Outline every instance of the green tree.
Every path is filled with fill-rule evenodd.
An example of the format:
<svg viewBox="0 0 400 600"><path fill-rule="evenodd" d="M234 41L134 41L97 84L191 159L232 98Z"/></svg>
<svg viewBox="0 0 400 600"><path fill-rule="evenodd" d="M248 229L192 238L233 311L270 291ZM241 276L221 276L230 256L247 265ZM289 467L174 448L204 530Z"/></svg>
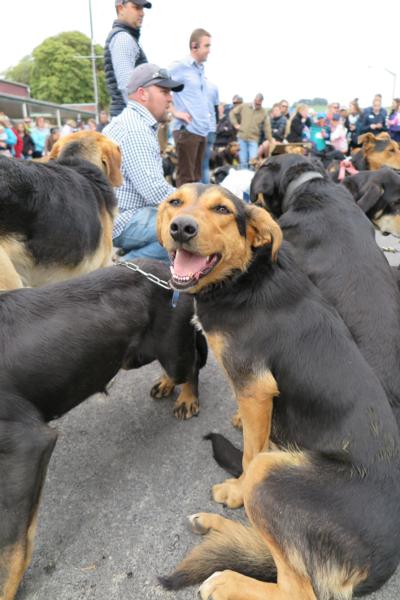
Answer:
<svg viewBox="0 0 400 600"><path fill-rule="evenodd" d="M94 102L94 93L92 69L92 62L89 57L91 53L91 45L90 38L80 32L64 32L56 36L47 38L37 47L33 50L32 57L25 57L18 65L7 71L7 76L15 81L26 83L30 86L32 98L61 104L84 103ZM95 55L102 57L96 60L96 68L100 107L106 107L109 101L106 89L104 73L103 48L99 45L95 45Z"/></svg>
<svg viewBox="0 0 400 600"><path fill-rule="evenodd" d="M4 74L4 77L9 80L25 84L30 86L31 74L33 66L33 61L32 56L27 55L17 65L6 70Z"/></svg>

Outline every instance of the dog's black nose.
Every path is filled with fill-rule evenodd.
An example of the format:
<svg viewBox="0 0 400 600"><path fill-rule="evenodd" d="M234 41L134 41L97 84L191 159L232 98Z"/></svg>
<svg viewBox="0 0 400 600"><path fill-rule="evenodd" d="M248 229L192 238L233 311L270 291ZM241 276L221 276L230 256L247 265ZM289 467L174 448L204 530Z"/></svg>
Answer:
<svg viewBox="0 0 400 600"><path fill-rule="evenodd" d="M177 242L183 243L188 241L197 235L198 231L198 227L197 223L193 217L187 216L180 216L175 218L172 222L170 226L170 233L172 238Z"/></svg>

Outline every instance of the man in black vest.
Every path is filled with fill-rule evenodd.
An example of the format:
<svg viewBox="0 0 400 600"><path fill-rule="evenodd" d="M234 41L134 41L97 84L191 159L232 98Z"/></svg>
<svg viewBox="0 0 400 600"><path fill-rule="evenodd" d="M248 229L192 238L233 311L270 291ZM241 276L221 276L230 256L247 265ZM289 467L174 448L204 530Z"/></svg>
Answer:
<svg viewBox="0 0 400 600"><path fill-rule="evenodd" d="M151 8L152 4L146 0L114 0L118 18L114 21L112 29L105 42L104 59L105 76L108 91L111 97L110 115L114 117L121 113L127 103L126 87L131 74L136 66L148 62L144 52L139 44L140 30L144 16L144 8Z"/></svg>

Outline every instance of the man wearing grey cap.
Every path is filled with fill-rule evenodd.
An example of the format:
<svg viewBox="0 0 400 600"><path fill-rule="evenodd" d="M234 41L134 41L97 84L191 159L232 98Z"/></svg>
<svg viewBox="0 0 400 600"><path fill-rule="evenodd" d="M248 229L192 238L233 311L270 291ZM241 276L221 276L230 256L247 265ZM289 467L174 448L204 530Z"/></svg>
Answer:
<svg viewBox="0 0 400 600"><path fill-rule="evenodd" d="M168 121L172 98L171 91L178 92L185 86L171 78L168 71L148 62L136 67L129 78L126 91L128 100L126 108L103 129L103 133L119 145L122 155L122 170L124 181L123 185L115 190L118 202L119 212L114 225L113 236L113 244L124 252L123 260L130 260L139 257L155 258L168 261L168 256L157 240L156 229L156 218L158 205L169 195L174 192L174 188L168 184L164 177L157 133L158 124Z"/></svg>
<svg viewBox="0 0 400 600"><path fill-rule="evenodd" d="M144 8L151 8L152 4L146 0L114 0L117 14L117 18L114 22L111 30L105 42L104 59L105 76L108 91L111 97L110 115L115 117L124 109L127 103L126 88L130 75L135 67L148 61L145 54L139 43L140 31L144 16Z"/></svg>

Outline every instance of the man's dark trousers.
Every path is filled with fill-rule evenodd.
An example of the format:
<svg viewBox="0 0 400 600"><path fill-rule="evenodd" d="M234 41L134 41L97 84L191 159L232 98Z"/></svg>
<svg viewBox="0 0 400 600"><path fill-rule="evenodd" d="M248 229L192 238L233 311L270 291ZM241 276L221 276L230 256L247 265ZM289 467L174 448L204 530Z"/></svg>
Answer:
<svg viewBox="0 0 400 600"><path fill-rule="evenodd" d="M187 183L197 182L201 180L201 169L207 138L190 132L184 129L173 131L173 136L175 143L177 155L177 166L176 183L177 187Z"/></svg>

